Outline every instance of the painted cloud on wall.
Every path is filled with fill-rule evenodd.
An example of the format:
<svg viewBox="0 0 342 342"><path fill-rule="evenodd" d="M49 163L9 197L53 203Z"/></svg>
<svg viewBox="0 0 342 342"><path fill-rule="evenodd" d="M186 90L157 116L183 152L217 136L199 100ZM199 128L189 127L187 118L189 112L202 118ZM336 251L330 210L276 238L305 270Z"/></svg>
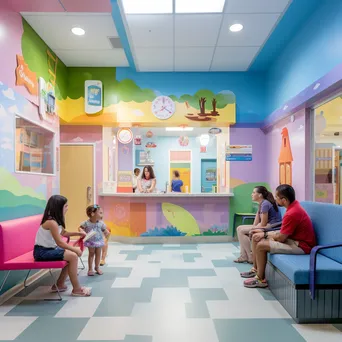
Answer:
<svg viewBox="0 0 342 342"><path fill-rule="evenodd" d="M12 88L8 88L7 90L3 90L2 92L4 96L11 100L15 101L15 99L14 92Z"/></svg>
<svg viewBox="0 0 342 342"><path fill-rule="evenodd" d="M3 149L9 150L13 150L13 141L9 138L2 138L1 141L0 147Z"/></svg>

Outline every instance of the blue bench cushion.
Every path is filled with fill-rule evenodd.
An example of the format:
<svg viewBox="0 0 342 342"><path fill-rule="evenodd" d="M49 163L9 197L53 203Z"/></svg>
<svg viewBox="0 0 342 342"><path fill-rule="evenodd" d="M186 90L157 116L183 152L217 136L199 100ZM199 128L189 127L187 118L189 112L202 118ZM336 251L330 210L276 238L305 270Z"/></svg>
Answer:
<svg viewBox="0 0 342 342"><path fill-rule="evenodd" d="M332 244L342 243L342 231L341 227L342 213L342 206L325 203L307 202L301 202L301 204L311 218L313 224L317 239L317 244L323 246L327 245ZM320 253L332 259L342 263L342 247L337 248L322 250Z"/></svg>
<svg viewBox="0 0 342 342"><path fill-rule="evenodd" d="M309 284L309 273L310 255L295 255L273 254L269 256L269 261L290 280L297 285L304 285ZM323 255L319 254L317 255L316 276L316 284L321 285L338 285L342 284L342 264L339 263Z"/></svg>

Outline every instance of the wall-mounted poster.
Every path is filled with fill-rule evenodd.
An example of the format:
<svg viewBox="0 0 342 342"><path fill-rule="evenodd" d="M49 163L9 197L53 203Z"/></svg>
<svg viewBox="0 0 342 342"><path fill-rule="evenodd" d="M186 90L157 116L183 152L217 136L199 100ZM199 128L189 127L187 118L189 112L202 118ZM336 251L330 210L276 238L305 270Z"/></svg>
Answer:
<svg viewBox="0 0 342 342"><path fill-rule="evenodd" d="M53 85L49 82L45 82L45 81L41 76L39 79L39 113L40 117L44 120L50 121L56 118L55 107L55 91Z"/></svg>
<svg viewBox="0 0 342 342"><path fill-rule="evenodd" d="M102 83L101 81L93 80L87 80L89 81L85 81L85 110L86 114L95 114L102 110L103 108L103 98Z"/></svg>
<svg viewBox="0 0 342 342"><path fill-rule="evenodd" d="M226 161L252 161L252 145L227 145L226 148Z"/></svg>

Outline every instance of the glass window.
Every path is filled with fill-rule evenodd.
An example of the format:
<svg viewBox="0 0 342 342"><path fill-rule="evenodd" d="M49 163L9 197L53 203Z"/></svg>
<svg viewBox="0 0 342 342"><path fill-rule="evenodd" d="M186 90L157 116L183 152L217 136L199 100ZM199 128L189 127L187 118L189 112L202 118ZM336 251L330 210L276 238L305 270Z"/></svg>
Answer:
<svg viewBox="0 0 342 342"><path fill-rule="evenodd" d="M315 120L314 123L315 140L314 145L314 167L315 171L314 180L314 197L316 202L321 202L342 204L342 183L341 181L342 171L342 100L341 95L334 98L317 107L314 111Z"/></svg>
<svg viewBox="0 0 342 342"><path fill-rule="evenodd" d="M54 140L55 134L48 130L16 115L16 142L15 146L16 154L16 171L19 172L37 173L48 174L54 174Z"/></svg>

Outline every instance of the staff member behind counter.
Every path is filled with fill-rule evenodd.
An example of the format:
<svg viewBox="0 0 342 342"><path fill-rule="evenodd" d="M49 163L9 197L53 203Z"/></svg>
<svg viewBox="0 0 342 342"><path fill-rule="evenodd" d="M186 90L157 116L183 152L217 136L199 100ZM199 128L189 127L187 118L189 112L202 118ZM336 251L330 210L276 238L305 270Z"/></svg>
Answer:
<svg viewBox="0 0 342 342"><path fill-rule="evenodd" d="M136 193L151 193L156 192L156 178L152 167L150 166L146 166L143 170L141 177L138 180L137 186Z"/></svg>

